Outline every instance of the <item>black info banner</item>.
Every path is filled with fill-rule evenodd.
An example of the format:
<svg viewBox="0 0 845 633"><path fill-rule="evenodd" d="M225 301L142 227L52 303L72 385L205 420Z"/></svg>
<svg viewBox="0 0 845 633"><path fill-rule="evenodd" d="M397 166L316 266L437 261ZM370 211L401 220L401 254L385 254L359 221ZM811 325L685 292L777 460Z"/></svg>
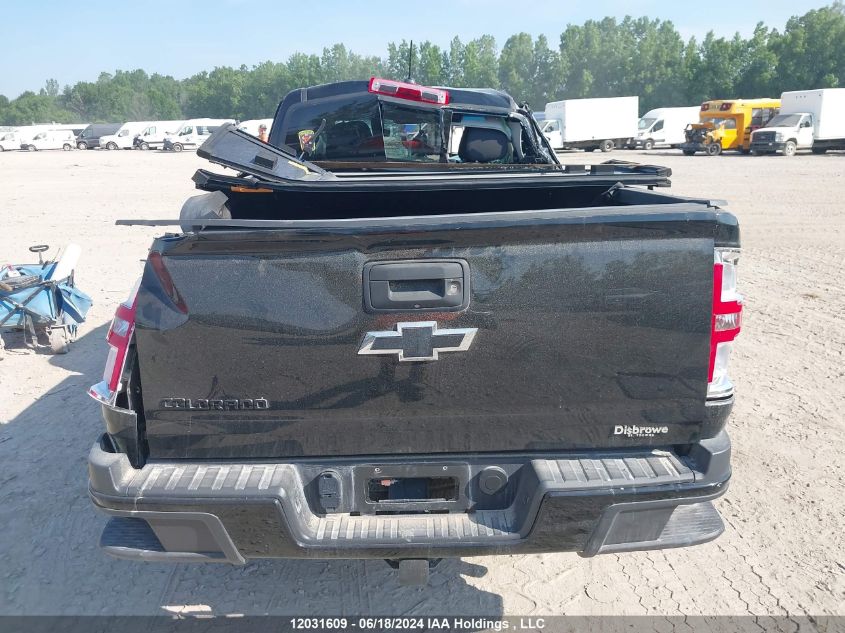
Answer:
<svg viewBox="0 0 845 633"><path fill-rule="evenodd" d="M578 633L723 632L845 633L845 616L711 616L466 616L279 616L229 615L181 618L165 616L0 616L0 633L227 633L232 632L261 633L371 631L539 631L551 633Z"/></svg>

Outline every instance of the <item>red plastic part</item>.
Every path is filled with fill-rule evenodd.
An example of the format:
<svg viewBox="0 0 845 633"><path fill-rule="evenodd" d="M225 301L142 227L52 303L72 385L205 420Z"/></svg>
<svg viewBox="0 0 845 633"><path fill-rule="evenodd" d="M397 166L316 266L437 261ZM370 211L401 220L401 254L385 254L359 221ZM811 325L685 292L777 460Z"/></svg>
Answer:
<svg viewBox="0 0 845 633"><path fill-rule="evenodd" d="M113 320L106 337L107 343L117 351L109 380L109 391L115 392L119 384L127 352L134 330L136 307L136 301L133 296L131 307L124 304L120 304L117 309L115 315L115 320ZM125 332L121 334L114 330L115 322L118 318L128 324Z"/></svg>
<svg viewBox="0 0 845 633"><path fill-rule="evenodd" d="M373 77L369 81L368 91L375 94L380 94L406 100L435 104L436 105L447 105L449 102L449 92L445 90L427 87L409 83Z"/></svg>
<svg viewBox="0 0 845 633"><path fill-rule="evenodd" d="M723 264L714 262L713 306L711 320L711 332L708 383L713 380L717 343L733 341L739 333L741 328L741 315L738 320L739 325L735 328L717 331L716 326L717 315L734 314L742 314L743 305L737 301L722 301L721 297L723 277Z"/></svg>

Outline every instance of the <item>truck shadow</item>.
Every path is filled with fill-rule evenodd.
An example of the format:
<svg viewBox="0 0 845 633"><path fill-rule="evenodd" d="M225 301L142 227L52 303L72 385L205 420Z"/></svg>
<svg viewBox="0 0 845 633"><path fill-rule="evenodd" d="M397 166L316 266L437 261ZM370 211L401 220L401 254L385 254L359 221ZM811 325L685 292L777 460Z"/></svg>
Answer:
<svg viewBox="0 0 845 633"><path fill-rule="evenodd" d="M324 615L502 615L502 596L473 587L465 578L484 576L485 567L461 560L445 560L432 571L428 587L400 587L395 572L384 561L336 560L269 560L249 563L245 566L144 564L112 559L99 551L98 540L107 519L95 511L87 496L86 453L103 429L98 405L86 395L87 387L100 380L106 352L104 324L81 336L66 356L27 354L4 358L6 384L0 385L10 396L29 399L32 403L0 427L0 520L4 565L0 580L0 614L49 614L78 615L97 614L180 615L184 617L213 614ZM63 375L57 385L39 389L17 384L10 374L42 364L44 376Z"/></svg>

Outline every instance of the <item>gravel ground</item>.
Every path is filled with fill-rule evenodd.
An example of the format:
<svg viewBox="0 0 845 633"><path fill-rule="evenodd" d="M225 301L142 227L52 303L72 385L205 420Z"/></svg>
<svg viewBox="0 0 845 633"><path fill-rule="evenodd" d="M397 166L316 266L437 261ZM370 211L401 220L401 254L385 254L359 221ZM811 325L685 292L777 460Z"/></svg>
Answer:
<svg viewBox="0 0 845 633"><path fill-rule="evenodd" d="M241 567L140 564L109 559L96 546L105 518L95 513L86 495L85 455L102 428L98 407L84 393L99 378L105 358L104 334L117 302L124 298L157 229L113 226L115 218L172 218L193 190L190 175L203 163L193 154L89 151L0 154L0 261L29 261L28 245L47 242L55 248L72 241L83 246L77 284L94 297L94 306L70 355L56 356L0 351L0 614L151 614L184 613L247 614L610 614L798 616L845 613L845 431L845 155L782 157L683 157L676 151L614 152L611 157L670 165L676 194L726 199L742 225L741 289L746 295L745 323L731 365L739 396L729 426L734 443L734 473L730 491L716 503L728 527L717 541L693 548L582 559L572 554L494 557L446 561L433 573L429 588L402 588L382 561L266 561ZM600 161L611 156L566 154L565 162Z"/></svg>

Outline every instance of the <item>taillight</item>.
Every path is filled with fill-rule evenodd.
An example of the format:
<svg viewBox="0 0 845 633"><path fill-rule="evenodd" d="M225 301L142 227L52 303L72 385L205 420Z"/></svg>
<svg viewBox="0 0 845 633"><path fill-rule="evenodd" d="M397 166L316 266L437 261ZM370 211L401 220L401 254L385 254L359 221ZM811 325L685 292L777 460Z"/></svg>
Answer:
<svg viewBox="0 0 845 633"><path fill-rule="evenodd" d="M141 280L138 278L127 300L119 305L106 336L106 340L109 346L109 350L103 376L103 381L89 388L88 393L96 400L112 405L120 388L128 350L135 329L136 299Z"/></svg>
<svg viewBox="0 0 845 633"><path fill-rule="evenodd" d="M368 88L369 92L407 100L436 104L437 105L447 105L449 102L449 91L422 86L414 84L373 77L370 80Z"/></svg>
<svg viewBox="0 0 845 633"><path fill-rule="evenodd" d="M737 278L736 271L739 254L739 250L716 248L714 256L714 274L708 383L708 397L724 397L732 394L733 386L727 374L727 367L733 341L741 330L742 297L737 291Z"/></svg>
<svg viewBox="0 0 845 633"><path fill-rule="evenodd" d="M710 104L706 102L701 104L701 111L708 111L710 106Z"/></svg>
<svg viewBox="0 0 845 633"><path fill-rule="evenodd" d="M727 103L722 103L720 106L720 111L728 111L732 108L732 103L730 102L725 102Z"/></svg>

